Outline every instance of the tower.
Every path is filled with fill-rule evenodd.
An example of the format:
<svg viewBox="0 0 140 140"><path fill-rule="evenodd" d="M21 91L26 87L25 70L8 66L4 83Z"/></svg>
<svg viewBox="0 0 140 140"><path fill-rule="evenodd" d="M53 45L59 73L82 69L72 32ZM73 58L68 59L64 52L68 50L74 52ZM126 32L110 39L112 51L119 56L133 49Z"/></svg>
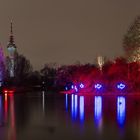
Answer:
<svg viewBox="0 0 140 140"><path fill-rule="evenodd" d="M10 77L14 77L15 75L15 71L14 73L15 67L15 58L16 50L16 46L14 42L13 29L13 23L11 20L10 26L11 24L10 29L10 36L9 41L7 46L8 54L8 69L9 75Z"/></svg>

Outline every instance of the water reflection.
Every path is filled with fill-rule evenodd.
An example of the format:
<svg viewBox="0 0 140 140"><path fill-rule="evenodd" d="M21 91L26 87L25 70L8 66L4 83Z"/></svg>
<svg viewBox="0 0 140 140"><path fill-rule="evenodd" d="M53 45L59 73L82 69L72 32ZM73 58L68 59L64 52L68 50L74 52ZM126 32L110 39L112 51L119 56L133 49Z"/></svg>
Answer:
<svg viewBox="0 0 140 140"><path fill-rule="evenodd" d="M7 94L5 94L4 97L4 113L5 123L7 123L8 113L8 100L7 102L8 98L7 100Z"/></svg>
<svg viewBox="0 0 140 140"><path fill-rule="evenodd" d="M125 122L126 108L125 97L119 96L118 98L117 96L117 101L115 97L111 99L112 98L107 98L108 104L111 107L110 109L114 109L113 110L113 112L117 112L117 123L121 126L123 126ZM80 96L72 94L71 97L71 116L74 121L78 116L79 116L80 121L83 122L84 122L85 118L85 111L88 112L84 109L86 109L88 108L83 107L85 106L84 96ZM94 111L94 121L96 126L100 129L102 128L103 117L102 114L103 116L102 110L103 112L103 105L102 96L95 96L94 99L94 101L92 100L88 100L93 103L86 102L86 104L88 104L92 105L94 103L94 105L93 106L89 106L88 110L89 109ZM65 97L65 101L66 111L68 111L68 96L66 93ZM112 106L110 100L112 101L113 100L116 102L117 106ZM105 114L109 115L108 111L107 112L105 110ZM94 97L86 97L86 99L88 98L92 98ZM107 104L104 104L106 109L106 106ZM108 109L110 108L107 108L107 111ZM92 114L92 112L89 113ZM78 114L79 111L79 115ZM89 115L88 113L87 115ZM93 107L94 106L94 109ZM91 108L93 109L90 109Z"/></svg>
<svg viewBox="0 0 140 140"><path fill-rule="evenodd" d="M122 126L124 125L125 120L126 108L125 97L120 96L118 97L117 98L117 120L119 125Z"/></svg>
<svg viewBox="0 0 140 140"><path fill-rule="evenodd" d="M42 103L43 115L45 112L45 91L42 91Z"/></svg>
<svg viewBox="0 0 140 140"><path fill-rule="evenodd" d="M72 94L71 97L71 110L72 120L74 117L74 111L75 113L74 108L74 94Z"/></svg>
<svg viewBox="0 0 140 140"><path fill-rule="evenodd" d="M10 124L8 134L8 138L14 140L16 140L16 134L15 121L15 116L14 103L14 96L12 93L10 96Z"/></svg>
<svg viewBox="0 0 140 140"><path fill-rule="evenodd" d="M72 119L76 119L77 117L78 110L77 112L78 108L78 96L73 94L71 97L71 111Z"/></svg>
<svg viewBox="0 0 140 140"><path fill-rule="evenodd" d="M102 127L102 97L100 96L95 96L94 101L94 116L96 125L100 128Z"/></svg>
<svg viewBox="0 0 140 140"><path fill-rule="evenodd" d="M84 120L84 96L80 96L72 94L71 97L71 115L73 120L75 120L77 118L78 114L78 106L79 108L79 113L80 121L83 122ZM68 106L67 102L68 100L68 96L65 97L66 101L66 109ZM79 100L79 105L78 103Z"/></svg>
<svg viewBox="0 0 140 140"><path fill-rule="evenodd" d="M82 121L83 123L84 119L84 96L80 96L79 109L80 113L79 111L80 115L80 121Z"/></svg>
<svg viewBox="0 0 140 140"><path fill-rule="evenodd" d="M68 94L66 94L65 97L65 108L67 112L68 110Z"/></svg>

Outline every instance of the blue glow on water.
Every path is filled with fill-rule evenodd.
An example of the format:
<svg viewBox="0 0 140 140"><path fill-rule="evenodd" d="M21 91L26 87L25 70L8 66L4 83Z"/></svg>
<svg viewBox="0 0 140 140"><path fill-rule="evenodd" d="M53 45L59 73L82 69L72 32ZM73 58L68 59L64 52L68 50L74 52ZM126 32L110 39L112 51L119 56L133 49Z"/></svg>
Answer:
<svg viewBox="0 0 140 140"><path fill-rule="evenodd" d="M123 126L125 122L126 108L125 97L121 96L120 96L118 97L117 98L117 120L120 126Z"/></svg>
<svg viewBox="0 0 140 140"><path fill-rule="evenodd" d="M66 94L65 97L65 108L67 112L68 110L68 94Z"/></svg>
<svg viewBox="0 0 140 140"><path fill-rule="evenodd" d="M74 94L72 94L71 97L71 113L73 119L74 117Z"/></svg>
<svg viewBox="0 0 140 140"><path fill-rule="evenodd" d="M95 122L99 127L102 123L102 97L100 96L95 96L94 103L94 114Z"/></svg>
<svg viewBox="0 0 140 140"><path fill-rule="evenodd" d="M77 116L78 104L78 96L76 95L75 94L74 99L75 97L74 102L75 100L74 105L74 114L75 120Z"/></svg>
<svg viewBox="0 0 140 140"><path fill-rule="evenodd" d="M78 110L78 96L73 94L71 96L71 111L72 119L76 120L75 119L77 118Z"/></svg>
<svg viewBox="0 0 140 140"><path fill-rule="evenodd" d="M84 96L80 96L79 109L80 117L80 121L83 122L84 120Z"/></svg>

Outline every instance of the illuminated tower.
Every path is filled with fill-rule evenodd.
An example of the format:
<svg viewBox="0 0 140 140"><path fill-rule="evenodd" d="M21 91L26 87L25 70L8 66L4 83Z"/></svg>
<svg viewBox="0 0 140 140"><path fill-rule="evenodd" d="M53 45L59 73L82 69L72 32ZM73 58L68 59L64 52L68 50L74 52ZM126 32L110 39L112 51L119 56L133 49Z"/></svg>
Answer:
<svg viewBox="0 0 140 140"><path fill-rule="evenodd" d="M134 21L130 27L127 33L124 38L123 45L125 52L126 57L129 63L130 62L140 62L140 16L138 16Z"/></svg>
<svg viewBox="0 0 140 140"><path fill-rule="evenodd" d="M15 67L15 58L16 50L16 46L14 42L13 29L13 24L11 20L10 34L10 38L7 46L8 54L9 61L8 62L8 67L9 75L10 77L14 77L15 75L15 71L14 73Z"/></svg>

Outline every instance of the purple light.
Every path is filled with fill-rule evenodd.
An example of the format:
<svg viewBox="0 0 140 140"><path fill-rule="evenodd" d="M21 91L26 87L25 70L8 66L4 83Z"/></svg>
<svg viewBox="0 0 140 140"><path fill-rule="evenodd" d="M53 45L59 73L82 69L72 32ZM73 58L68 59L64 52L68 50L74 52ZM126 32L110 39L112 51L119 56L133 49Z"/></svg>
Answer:
<svg viewBox="0 0 140 140"><path fill-rule="evenodd" d="M125 84L121 83L117 85L117 88L121 90L122 90L127 86Z"/></svg>
<svg viewBox="0 0 140 140"><path fill-rule="evenodd" d="M75 91L78 92L78 90L77 86L74 86Z"/></svg>
<svg viewBox="0 0 140 140"><path fill-rule="evenodd" d="M94 88L95 86L95 89L99 89L98 90L102 88L102 85L100 84L95 84Z"/></svg>
<svg viewBox="0 0 140 140"><path fill-rule="evenodd" d="M84 88L84 84L81 83L80 86L80 88Z"/></svg>

